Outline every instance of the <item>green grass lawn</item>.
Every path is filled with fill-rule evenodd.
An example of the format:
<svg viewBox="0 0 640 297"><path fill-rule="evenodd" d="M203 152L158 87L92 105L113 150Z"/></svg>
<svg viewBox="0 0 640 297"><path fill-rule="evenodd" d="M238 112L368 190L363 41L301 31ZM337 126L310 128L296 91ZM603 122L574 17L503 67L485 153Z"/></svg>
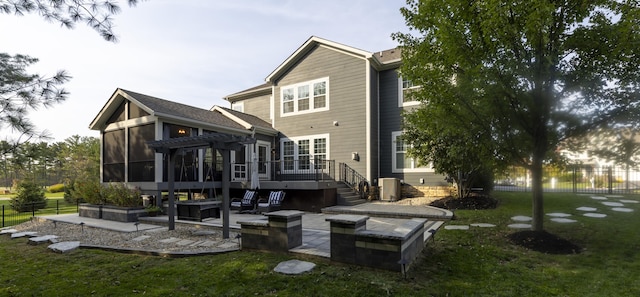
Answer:
<svg viewBox="0 0 640 297"><path fill-rule="evenodd" d="M64 193L45 193L47 200L47 204L46 208L40 209L35 212L35 216L71 213L77 212L77 205L74 203L67 203L63 197ZM4 215L4 226L14 225L31 219L33 212L28 212L18 213L11 209L11 201L7 199L12 198L15 194L10 195L0 195L0 198L7 198L5 199L0 199L0 212L0 216Z"/></svg>
<svg viewBox="0 0 640 297"><path fill-rule="evenodd" d="M496 228L473 228L467 231L441 229L425 250L420 260L409 272L406 279L399 273L333 263L326 259L305 256L246 251L218 255L171 259L92 250L77 250L67 254L58 254L46 251L46 246L29 246L26 239L11 239L7 236L0 237L0 296L302 296L640 296L640 242L637 229L640 224L640 204L627 204L636 211L629 213L615 212L589 197L563 193L545 193L545 212L570 212L579 223L561 224L545 220L545 229L585 248L581 254L563 255L545 254L524 249L509 242L507 235L517 231L506 228L514 215L530 215L530 193L495 193L500 205L494 210L458 210L453 224L488 223L497 224ZM279 262L293 258L311 261L318 265L311 273L295 276L282 275L272 271ZM574 209L581 206L595 207L609 217L602 219L584 217ZM638 200L638 195L624 198Z"/></svg>

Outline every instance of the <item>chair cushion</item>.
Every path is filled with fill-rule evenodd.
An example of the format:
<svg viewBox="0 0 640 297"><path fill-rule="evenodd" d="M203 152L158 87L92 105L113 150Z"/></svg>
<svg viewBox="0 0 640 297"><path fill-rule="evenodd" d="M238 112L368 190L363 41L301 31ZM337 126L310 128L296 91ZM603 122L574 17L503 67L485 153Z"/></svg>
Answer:
<svg viewBox="0 0 640 297"><path fill-rule="evenodd" d="M281 202L283 192L281 191L273 191L270 193L269 200L269 204L274 205L280 204Z"/></svg>
<svg viewBox="0 0 640 297"><path fill-rule="evenodd" d="M254 196L255 191L246 191L244 197L242 199L242 204L252 204Z"/></svg>
<svg viewBox="0 0 640 297"><path fill-rule="evenodd" d="M241 202L231 202L230 206L231 205L233 207L241 207Z"/></svg>

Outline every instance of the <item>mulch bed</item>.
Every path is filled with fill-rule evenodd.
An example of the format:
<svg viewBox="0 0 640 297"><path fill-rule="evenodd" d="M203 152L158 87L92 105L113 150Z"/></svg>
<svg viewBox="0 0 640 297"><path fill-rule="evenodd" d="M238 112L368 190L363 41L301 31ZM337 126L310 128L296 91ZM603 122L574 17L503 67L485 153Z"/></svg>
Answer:
<svg viewBox="0 0 640 297"><path fill-rule="evenodd" d="M507 236L510 242L514 244L531 250L549 254L576 254L582 251L581 247L567 240L545 231L535 231L525 230L512 233ZM490 196L483 194L475 193L466 198L446 197L432 202L430 206L451 210L472 210L493 209L497 207L498 201Z"/></svg>

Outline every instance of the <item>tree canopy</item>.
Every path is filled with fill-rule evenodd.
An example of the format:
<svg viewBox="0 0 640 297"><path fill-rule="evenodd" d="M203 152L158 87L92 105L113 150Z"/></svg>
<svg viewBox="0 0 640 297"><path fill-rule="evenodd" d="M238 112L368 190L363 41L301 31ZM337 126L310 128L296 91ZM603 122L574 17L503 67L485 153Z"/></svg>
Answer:
<svg viewBox="0 0 640 297"><path fill-rule="evenodd" d="M58 71L55 75L47 76L27 73L27 68L39 60L22 54L11 55L0 52L0 131L11 130L11 134L18 135L17 139L11 140L12 145L3 149L13 150L21 143L34 138L47 138L47 130L40 132L27 117L29 111L38 109L42 107L46 108L66 100L69 94L62 86L72 77L64 71ZM113 31L112 16L120 12L120 7L116 1L50 0L0 0L0 14L7 14L24 15L30 13L37 13L47 21L56 22L67 28L73 28L76 23L84 23L94 29L107 41L116 42L117 38ZM136 5L139 0L127 0L130 6Z"/></svg>
<svg viewBox="0 0 640 297"><path fill-rule="evenodd" d="M562 1L540 0L523 1L409 0L406 7L401 9L411 32L393 34L402 47L403 64L400 71L403 77L422 87L413 94L424 103L415 111L405 117L405 127L410 134L424 137L406 138L413 146L412 154L429 154L437 166L439 156L428 152L441 141L456 137L466 140L453 142L451 149L472 146L497 163L523 166L531 170L533 197L533 230L543 230L542 165L553 160L560 142L600 127L637 121L639 106L640 56L635 52L640 40L640 10L636 1L601 0L597 1L566 0ZM456 127L463 131L453 135L434 133L434 129L422 129L421 123L428 122L452 130ZM431 118L425 119L419 113L434 115L429 109L443 110Z"/></svg>

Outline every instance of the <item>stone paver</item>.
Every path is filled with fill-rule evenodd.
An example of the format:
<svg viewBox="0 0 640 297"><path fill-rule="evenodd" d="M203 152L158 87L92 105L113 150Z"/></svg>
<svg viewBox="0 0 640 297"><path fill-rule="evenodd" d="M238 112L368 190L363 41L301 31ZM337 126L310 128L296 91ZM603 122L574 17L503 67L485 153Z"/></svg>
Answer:
<svg viewBox="0 0 640 297"><path fill-rule="evenodd" d="M621 207L625 205L623 203L615 202L610 202L604 201L606 202L601 202L603 205L615 207Z"/></svg>
<svg viewBox="0 0 640 297"><path fill-rule="evenodd" d="M592 212L597 211L597 208L591 207L580 207L576 208L576 210L583 211Z"/></svg>
<svg viewBox="0 0 640 297"><path fill-rule="evenodd" d="M519 216L510 217L514 221L523 222L527 222L532 220L532 218L528 216L517 215Z"/></svg>
<svg viewBox="0 0 640 297"><path fill-rule="evenodd" d="M151 237L149 236L143 235L132 239L132 241L136 242L140 242L145 240Z"/></svg>
<svg viewBox="0 0 640 297"><path fill-rule="evenodd" d="M274 269L274 271L279 273L295 275L296 274L301 274L312 270L315 268L316 264L309 262L297 260L290 260L288 261L280 262Z"/></svg>
<svg viewBox="0 0 640 297"><path fill-rule="evenodd" d="M172 237L170 238L159 240L159 242L164 243L173 243L177 242L181 240L180 238L176 238Z"/></svg>
<svg viewBox="0 0 640 297"><path fill-rule="evenodd" d="M178 245L181 246L186 246L192 244L194 241L186 239L182 239L175 243Z"/></svg>
<svg viewBox="0 0 640 297"><path fill-rule="evenodd" d="M619 201L623 203L630 203L635 204L640 203L640 202L636 200L620 199Z"/></svg>
<svg viewBox="0 0 640 297"><path fill-rule="evenodd" d="M225 248L225 249L229 248L233 248L238 247L238 244L234 242L228 242L218 245L219 248Z"/></svg>
<svg viewBox="0 0 640 297"><path fill-rule="evenodd" d="M448 225L444 226L444 229L449 230L469 230L469 225Z"/></svg>
<svg viewBox="0 0 640 297"><path fill-rule="evenodd" d="M532 225L531 224L517 223L515 224L509 224L508 227L514 229L528 229L532 227Z"/></svg>
<svg viewBox="0 0 640 297"><path fill-rule="evenodd" d="M603 196L591 196L592 199L597 200L607 200L607 198Z"/></svg>
<svg viewBox="0 0 640 297"><path fill-rule="evenodd" d="M584 213L583 215L587 217L598 218L604 218L608 215L605 214L597 213Z"/></svg>
<svg viewBox="0 0 640 297"><path fill-rule="evenodd" d="M33 237L37 235L37 232L29 231L27 232L19 232L13 233L11 234L11 238L31 237Z"/></svg>
<svg viewBox="0 0 640 297"><path fill-rule="evenodd" d="M56 243L56 239L59 237L55 235L45 235L43 236L33 237L29 239L29 244L38 244L47 242L51 242Z"/></svg>
<svg viewBox="0 0 640 297"><path fill-rule="evenodd" d="M497 225L486 223L474 223L470 224L470 226L484 228L491 228L496 226Z"/></svg>
<svg viewBox="0 0 640 297"><path fill-rule="evenodd" d="M634 210L630 208L619 207L615 207L611 209L614 211L621 212L633 212Z"/></svg>
<svg viewBox="0 0 640 297"><path fill-rule="evenodd" d="M547 215L552 217L561 218L567 217L571 216L571 214L563 213L548 213Z"/></svg>
<svg viewBox="0 0 640 297"><path fill-rule="evenodd" d="M80 242L78 241L67 241L65 242L61 242L53 244L48 246L48 248L55 252L65 253L78 248L80 246Z"/></svg>
<svg viewBox="0 0 640 297"><path fill-rule="evenodd" d="M4 230L0 230L0 234L11 234L19 232L15 229L2 229Z"/></svg>
<svg viewBox="0 0 640 297"><path fill-rule="evenodd" d="M573 223L577 222L577 220L569 219L567 218L558 217L550 219L551 221L559 223Z"/></svg>

